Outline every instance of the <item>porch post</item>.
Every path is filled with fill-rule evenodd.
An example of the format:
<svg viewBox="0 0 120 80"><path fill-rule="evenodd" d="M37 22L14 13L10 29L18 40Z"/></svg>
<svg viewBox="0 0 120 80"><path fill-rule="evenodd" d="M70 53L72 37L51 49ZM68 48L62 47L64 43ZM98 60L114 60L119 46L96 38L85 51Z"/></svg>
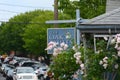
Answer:
<svg viewBox="0 0 120 80"><path fill-rule="evenodd" d="M80 30L78 29L77 28L79 24L80 14L80 10L78 8L76 11L76 41L77 45L80 45L80 37L81 39L80 34Z"/></svg>

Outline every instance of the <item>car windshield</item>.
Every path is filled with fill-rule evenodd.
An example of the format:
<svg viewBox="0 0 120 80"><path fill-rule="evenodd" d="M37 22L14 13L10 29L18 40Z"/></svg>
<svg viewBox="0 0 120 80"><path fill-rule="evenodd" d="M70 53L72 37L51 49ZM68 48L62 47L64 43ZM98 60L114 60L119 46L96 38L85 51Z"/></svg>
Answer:
<svg viewBox="0 0 120 80"><path fill-rule="evenodd" d="M19 69L18 68L17 73L33 73L35 71L32 69L28 69L24 68L26 69Z"/></svg>
<svg viewBox="0 0 120 80"><path fill-rule="evenodd" d="M26 66L31 67L33 65L35 65L39 63L30 62L26 62L21 66L25 66L28 67Z"/></svg>

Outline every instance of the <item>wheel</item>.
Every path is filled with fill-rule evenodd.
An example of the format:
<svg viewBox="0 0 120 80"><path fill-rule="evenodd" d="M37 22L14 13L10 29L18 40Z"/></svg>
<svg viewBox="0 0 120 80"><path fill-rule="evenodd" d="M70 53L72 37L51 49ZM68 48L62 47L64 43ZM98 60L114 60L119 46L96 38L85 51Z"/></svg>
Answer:
<svg viewBox="0 0 120 80"><path fill-rule="evenodd" d="M6 77L6 75L7 74L3 73L3 77Z"/></svg>
<svg viewBox="0 0 120 80"><path fill-rule="evenodd" d="M13 78L8 76L7 75L6 80L13 80Z"/></svg>
<svg viewBox="0 0 120 80"><path fill-rule="evenodd" d="M6 80L10 80L8 76L7 75Z"/></svg>

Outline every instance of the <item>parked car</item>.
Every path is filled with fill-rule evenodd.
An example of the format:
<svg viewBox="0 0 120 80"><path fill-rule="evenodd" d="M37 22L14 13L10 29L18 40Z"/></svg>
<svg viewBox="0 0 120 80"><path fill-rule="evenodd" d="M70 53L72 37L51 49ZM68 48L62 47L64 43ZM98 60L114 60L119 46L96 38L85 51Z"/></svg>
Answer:
<svg viewBox="0 0 120 80"><path fill-rule="evenodd" d="M4 77L6 77L6 75L7 71L11 68L9 68L9 64L2 64L2 65L1 69Z"/></svg>
<svg viewBox="0 0 120 80"><path fill-rule="evenodd" d="M8 64L3 64L2 67L2 72L4 77L11 77L12 76L12 72L10 71L12 71L16 68L12 65ZM11 73L10 74L10 72L11 72Z"/></svg>
<svg viewBox="0 0 120 80"><path fill-rule="evenodd" d="M6 80L13 80L13 73L15 68L16 67L12 65L8 65L9 68L6 73Z"/></svg>
<svg viewBox="0 0 120 80"><path fill-rule="evenodd" d="M34 73L34 69L31 67L17 67L14 72L13 79L14 80L38 80L38 78L35 72Z"/></svg>
<svg viewBox="0 0 120 80"><path fill-rule="evenodd" d="M2 68L1 70L2 67L2 63L0 58L0 72L2 72Z"/></svg>
<svg viewBox="0 0 120 80"><path fill-rule="evenodd" d="M33 67L38 76L38 79L43 80L46 76L48 69L49 69L47 65L46 64L43 64L39 65L34 65L34 67Z"/></svg>

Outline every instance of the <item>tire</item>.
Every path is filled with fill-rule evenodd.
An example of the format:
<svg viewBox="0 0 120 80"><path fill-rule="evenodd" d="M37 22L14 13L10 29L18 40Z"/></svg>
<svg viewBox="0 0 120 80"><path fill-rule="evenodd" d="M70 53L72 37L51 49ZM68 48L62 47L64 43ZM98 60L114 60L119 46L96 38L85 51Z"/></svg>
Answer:
<svg viewBox="0 0 120 80"><path fill-rule="evenodd" d="M10 80L8 76L7 75L6 80Z"/></svg>
<svg viewBox="0 0 120 80"><path fill-rule="evenodd" d="M7 74L3 73L3 77L6 77L6 75Z"/></svg>
<svg viewBox="0 0 120 80"><path fill-rule="evenodd" d="M13 80L13 78L8 76L7 75L6 80Z"/></svg>

